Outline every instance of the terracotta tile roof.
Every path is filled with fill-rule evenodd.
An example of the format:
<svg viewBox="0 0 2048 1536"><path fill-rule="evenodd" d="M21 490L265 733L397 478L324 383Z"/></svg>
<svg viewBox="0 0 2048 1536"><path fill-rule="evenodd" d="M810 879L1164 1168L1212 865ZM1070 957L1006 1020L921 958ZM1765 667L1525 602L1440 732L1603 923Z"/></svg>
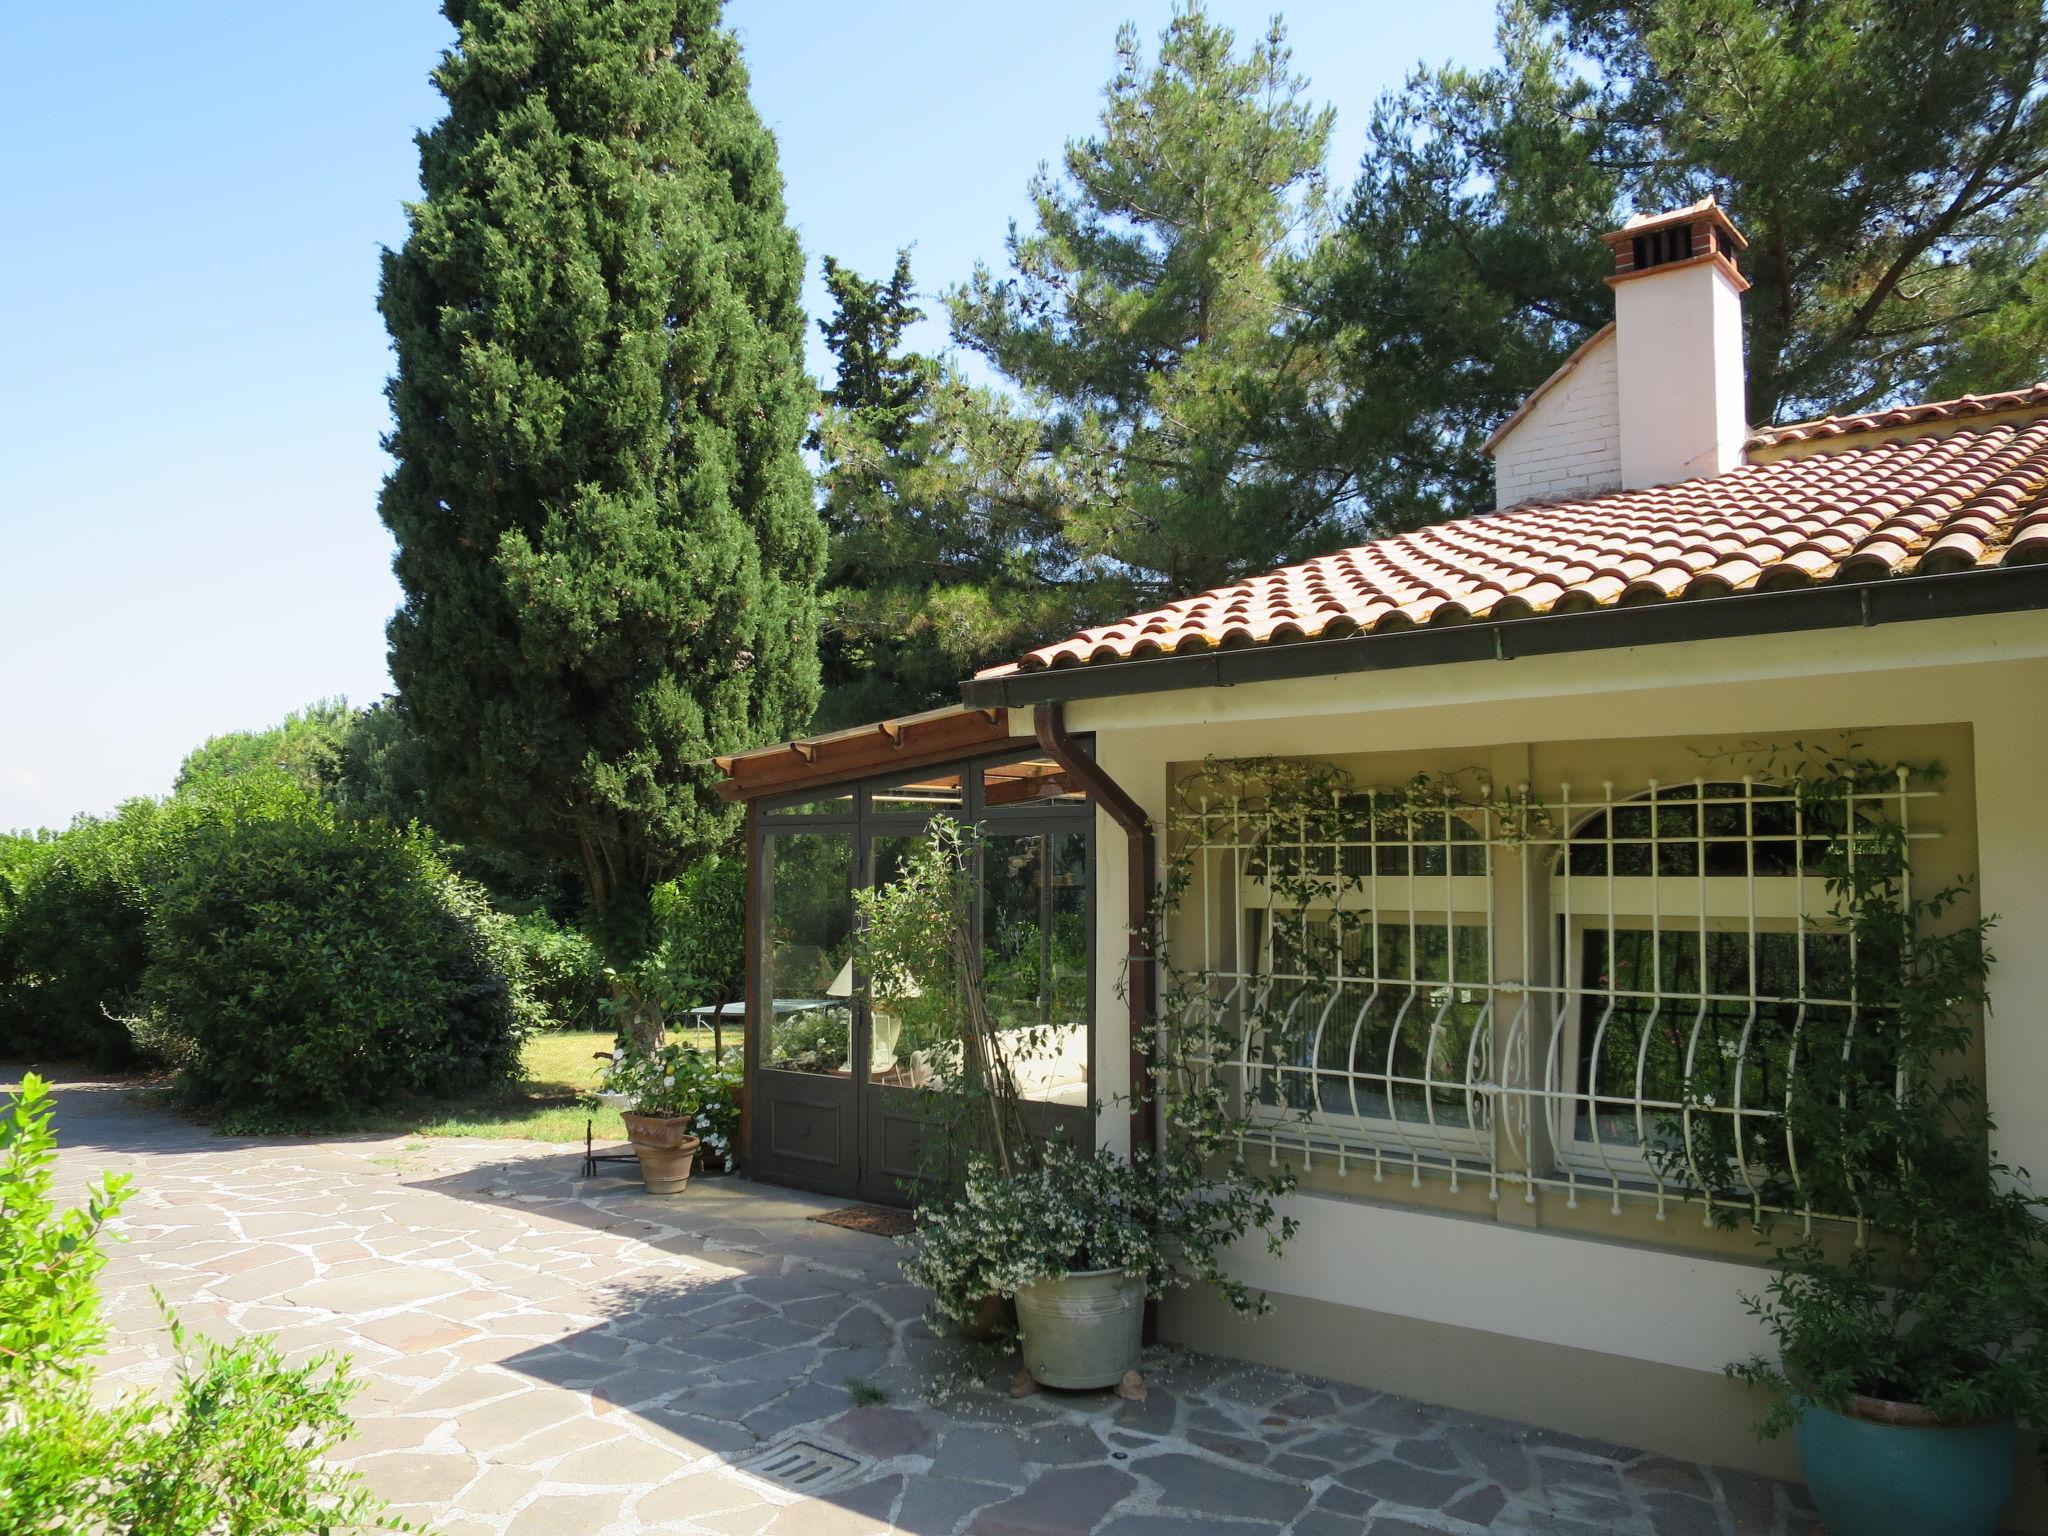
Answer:
<svg viewBox="0 0 2048 1536"><path fill-rule="evenodd" d="M1751 435L1746 446L1757 448L1831 438L1850 434L1965 419L1993 413L2048 406L2048 381L2013 390L1986 395L1969 395L1953 400L1924 403L1857 415L1831 416L1808 422L1779 425L1759 429Z"/></svg>
<svg viewBox="0 0 2048 1536"><path fill-rule="evenodd" d="M982 676L1252 645L1761 590L2048 560L2048 419L1997 422L1742 466L1715 477L1573 501L1529 503L1369 542L1074 635ZM1953 402L1909 409L1968 415L2009 407Z"/></svg>

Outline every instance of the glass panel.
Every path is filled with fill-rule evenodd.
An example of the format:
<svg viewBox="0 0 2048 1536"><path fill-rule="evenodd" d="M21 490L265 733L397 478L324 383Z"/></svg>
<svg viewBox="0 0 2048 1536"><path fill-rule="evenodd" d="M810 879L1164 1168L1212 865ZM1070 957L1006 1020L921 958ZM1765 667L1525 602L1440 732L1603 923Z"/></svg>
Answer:
<svg viewBox="0 0 2048 1536"><path fill-rule="evenodd" d="M777 1070L842 1075L849 1071L852 1020L853 838L852 832L778 832L763 838L763 877L768 929L764 960L764 992L770 1008L763 1064Z"/></svg>
<svg viewBox="0 0 2048 1536"><path fill-rule="evenodd" d="M792 815L843 815L852 813L854 806L852 794L818 796L801 803L770 808L766 814L777 816Z"/></svg>
<svg viewBox="0 0 2048 1536"><path fill-rule="evenodd" d="M871 794L871 808L877 812L894 812L936 810L958 811L965 807L962 778L957 770L949 772L935 770L927 774L889 786L875 788Z"/></svg>
<svg viewBox="0 0 2048 1536"><path fill-rule="evenodd" d="M1743 1127L1745 1138L1771 1134L1763 1120L1782 1111L1794 1047L1804 1035L1807 1049L1839 1049L1850 1013L1845 999L1849 954L1845 935L1782 932L1710 931L1705 934L1706 976L1701 975L1702 936L1697 930L1591 929L1584 933L1578 1055L1580 1089L1574 1131L1580 1141L1648 1149L1682 1159L1682 1113L1688 1106L1727 1127L1738 1103L1758 1121Z"/></svg>
<svg viewBox="0 0 2048 1536"><path fill-rule="evenodd" d="M1418 920L1411 924L1403 914L1347 914L1341 927L1328 919L1282 918L1263 941L1258 932L1267 915L1254 912L1253 944L1262 946L1267 978L1255 981L1263 1081L1257 1096L1264 1102L1315 1114L1352 1116L1461 1129L1471 1128L1473 1105L1465 1089L1474 1037L1485 1019L1488 933L1481 923Z"/></svg>
<svg viewBox="0 0 2048 1536"><path fill-rule="evenodd" d="M1608 838L1612 838L1615 877L1698 878L1704 856L1707 877L1783 876L1821 873L1830 847L1841 835L1847 822L1840 802L1811 801L1802 808L1788 787L1730 782L1670 786L1586 819L1572 835L1569 873L1604 877L1608 872Z"/></svg>
<svg viewBox="0 0 2048 1536"><path fill-rule="evenodd" d="M1035 758L1024 761L1000 764L983 769L984 804L991 809L1022 805L1079 805L1088 803L1086 792L1075 785L1062 767L1050 758Z"/></svg>
<svg viewBox="0 0 2048 1536"><path fill-rule="evenodd" d="M1088 1028L1087 835L1078 831L1028 835L989 835L984 848L982 961L985 987L1009 1062L1024 1098L1079 1107L1088 1105Z"/></svg>
<svg viewBox="0 0 2048 1536"><path fill-rule="evenodd" d="M930 1086L936 1076L949 1078L958 1072L958 1050L955 1029L948 1000L923 996L895 1000L892 1007L870 1006L869 1082L904 1087ZM873 883L879 889L894 883L906 862L926 843L922 834L906 833L872 837Z"/></svg>

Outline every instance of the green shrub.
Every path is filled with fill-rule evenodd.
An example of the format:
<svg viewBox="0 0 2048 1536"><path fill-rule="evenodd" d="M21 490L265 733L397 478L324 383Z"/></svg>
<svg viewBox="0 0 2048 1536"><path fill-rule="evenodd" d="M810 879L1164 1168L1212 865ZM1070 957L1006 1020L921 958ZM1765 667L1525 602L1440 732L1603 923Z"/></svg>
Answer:
<svg viewBox="0 0 2048 1536"><path fill-rule="evenodd" d="M125 1017L144 1010L139 997L149 957L148 916L156 885L185 858L184 845L197 827L293 813L315 803L283 770L252 767L243 773L208 780L169 800L133 799L108 818L81 817L65 832L8 852L7 896L0 898L0 1053L23 1056L91 1057L106 1065L127 1065L138 1053Z"/></svg>
<svg viewBox="0 0 2048 1536"><path fill-rule="evenodd" d="M745 872L743 861L712 855L690 866L677 878L657 886L651 896L659 950L669 970L696 978L708 1002L742 995L744 964Z"/></svg>
<svg viewBox="0 0 2048 1536"><path fill-rule="evenodd" d="M213 737L187 755L173 784L175 796L230 778L281 773L310 794L329 795L340 774L345 743L357 714L342 697L319 701L289 715L279 725L261 730L231 732Z"/></svg>
<svg viewBox="0 0 2048 1536"><path fill-rule="evenodd" d="M0 1053L18 1056L91 1057L107 1065L121 1065L133 1055L127 1032L114 1016L128 1007L139 987L147 958L145 856L163 810L159 802L137 799L108 819L82 818L60 836L11 851L7 894L0 910Z"/></svg>
<svg viewBox="0 0 2048 1536"><path fill-rule="evenodd" d="M48 1085L30 1074L20 1092L0 1097L0 1404L0 1529L9 1532L120 1532L132 1536L293 1536L339 1529L401 1529L351 1475L323 1460L352 1430L345 1406L355 1390L345 1362L328 1357L287 1368L268 1339L256 1335L227 1344L193 1341L171 1316L168 1324L181 1367L170 1399L95 1395L93 1356L105 1340L95 1279L103 1263L99 1234L127 1197L125 1181L111 1174L89 1190L85 1207L59 1212L51 1198L56 1158Z"/></svg>
<svg viewBox="0 0 2048 1536"><path fill-rule="evenodd" d="M516 1070L522 1008L502 919L492 913L480 889L454 875L429 840L376 823L337 823L326 806L304 795L262 817L204 819L185 828L154 892L148 927L151 959L144 979L148 1005L190 1040L186 1087L198 1102L228 1111L230 1123L256 1127L310 1123L335 1111L405 1095L456 1096L508 1081Z"/></svg>
<svg viewBox="0 0 2048 1536"><path fill-rule="evenodd" d="M582 931L555 923L544 911L507 919L506 934L522 984L534 1002L541 1027L590 1029L598 1027L607 986L604 963L596 945Z"/></svg>

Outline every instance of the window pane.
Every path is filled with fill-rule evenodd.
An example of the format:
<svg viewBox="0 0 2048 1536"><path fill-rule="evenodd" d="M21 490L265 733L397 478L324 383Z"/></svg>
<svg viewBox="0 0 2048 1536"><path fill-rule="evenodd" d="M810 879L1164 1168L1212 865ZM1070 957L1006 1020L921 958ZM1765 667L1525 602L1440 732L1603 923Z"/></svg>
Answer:
<svg viewBox="0 0 2048 1536"><path fill-rule="evenodd" d="M1474 1122L1465 1086L1485 1013L1488 936L1480 923L1408 922L1404 914L1347 914L1343 923L1282 917L1272 925L1269 973L1255 988L1260 1074L1259 1099L1305 1111L1464 1129Z"/></svg>
<svg viewBox="0 0 2048 1536"><path fill-rule="evenodd" d="M1073 783L1064 769L1050 758L1035 758L1024 761L996 765L983 769L983 793L985 805L991 809L1024 805L1077 805L1087 803L1086 793Z"/></svg>
<svg viewBox="0 0 2048 1536"><path fill-rule="evenodd" d="M851 1051L853 838L851 832L779 832L763 838L763 878L768 930L764 959L764 990L769 1011L763 1064L779 1070L832 1074L848 1072Z"/></svg>
<svg viewBox="0 0 2048 1536"><path fill-rule="evenodd" d="M1781 1113L1796 1049L1840 1049L1847 1010L1848 947L1840 934L1710 931L1703 936L1696 930L1588 929L1583 938L1575 1136L1581 1141L1643 1149L1672 1177L1705 1158L1734 1157L1738 1119L1744 1157L1770 1162L1781 1153ZM1687 1111L1691 1111L1692 1159L1685 1144Z"/></svg>
<svg viewBox="0 0 2048 1536"><path fill-rule="evenodd" d="M1699 878L1704 855L1706 876L1738 878L1818 873L1845 820L1839 803L1796 804L1791 788L1773 785L1714 782L1673 786L1589 817L1572 833L1569 873L1598 876L1607 874L1610 836L1615 877Z"/></svg>
<svg viewBox="0 0 2048 1536"><path fill-rule="evenodd" d="M986 991L1005 1052L1024 1098L1082 1106L1088 1103L1088 1028L1087 837L1078 831L1024 836L989 835L984 848L982 961Z"/></svg>
<svg viewBox="0 0 2048 1536"><path fill-rule="evenodd" d="M960 772L933 772L900 783L874 789L871 793L871 808L878 812L894 812L934 810L958 811L964 807L964 796Z"/></svg>
<svg viewBox="0 0 2048 1536"><path fill-rule="evenodd" d="M854 798L849 794L837 795L821 795L797 804L769 808L768 814L773 816L820 815L852 814Z"/></svg>
<svg viewBox="0 0 2048 1536"><path fill-rule="evenodd" d="M888 1006L870 1005L869 1081L903 1087L930 1086L937 1077L952 1081L959 1071L958 1027L950 999L922 993L914 997L894 997ZM926 844L922 834L877 835L871 839L874 884L878 890L895 882L906 864Z"/></svg>

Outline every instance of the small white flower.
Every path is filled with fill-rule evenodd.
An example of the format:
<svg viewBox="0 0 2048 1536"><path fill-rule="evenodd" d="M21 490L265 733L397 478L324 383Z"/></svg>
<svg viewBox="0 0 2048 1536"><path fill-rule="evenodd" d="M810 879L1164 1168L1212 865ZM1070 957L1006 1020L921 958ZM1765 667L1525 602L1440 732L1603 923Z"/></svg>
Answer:
<svg viewBox="0 0 2048 1536"><path fill-rule="evenodd" d="M675 1079L673 1075L664 1075L663 1084L664 1088L673 1088L675 1085Z"/></svg>

